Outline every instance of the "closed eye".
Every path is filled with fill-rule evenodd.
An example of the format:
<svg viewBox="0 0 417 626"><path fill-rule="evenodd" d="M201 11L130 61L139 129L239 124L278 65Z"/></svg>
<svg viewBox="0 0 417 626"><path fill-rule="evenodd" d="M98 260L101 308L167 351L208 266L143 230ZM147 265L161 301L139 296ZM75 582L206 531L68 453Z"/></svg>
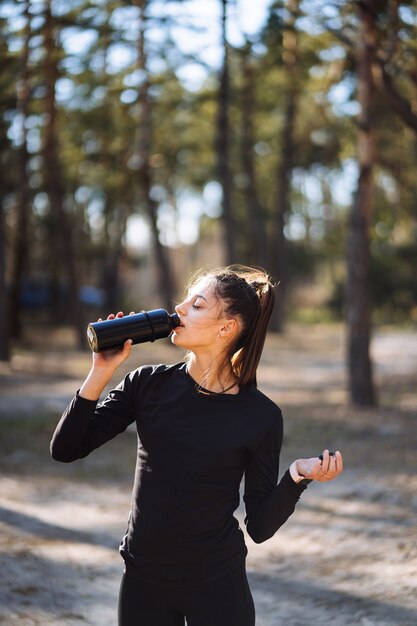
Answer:
<svg viewBox="0 0 417 626"><path fill-rule="evenodd" d="M199 309L203 307L199 306L206 300L204 297L199 294L194 296L192 307L195 309Z"/></svg>

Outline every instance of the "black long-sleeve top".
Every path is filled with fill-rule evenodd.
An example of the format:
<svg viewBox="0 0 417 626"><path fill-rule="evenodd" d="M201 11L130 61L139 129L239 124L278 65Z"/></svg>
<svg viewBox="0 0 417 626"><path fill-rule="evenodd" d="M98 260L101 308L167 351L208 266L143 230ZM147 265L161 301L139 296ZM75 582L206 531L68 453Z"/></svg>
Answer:
<svg viewBox="0 0 417 626"><path fill-rule="evenodd" d="M184 363L171 366L144 366L132 372L99 404L76 395L65 411L55 431L51 444L51 455L57 461L68 462L84 457L135 422L138 435L138 454L128 527L119 549L129 572L144 580L168 584L204 581L232 570L243 562L247 553L243 534L233 513L239 505L239 486L244 475L245 522L248 533L255 542L262 542L270 538L292 513L304 487L297 485L286 470L278 485L279 456L282 442L283 424L280 408L255 387L241 389L238 394L207 394L199 392Z"/></svg>

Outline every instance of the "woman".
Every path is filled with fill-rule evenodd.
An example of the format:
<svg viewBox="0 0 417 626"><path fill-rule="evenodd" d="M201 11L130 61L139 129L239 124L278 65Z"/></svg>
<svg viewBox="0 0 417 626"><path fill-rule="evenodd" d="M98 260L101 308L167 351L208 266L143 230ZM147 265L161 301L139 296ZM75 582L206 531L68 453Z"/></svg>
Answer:
<svg viewBox="0 0 417 626"><path fill-rule="evenodd" d="M239 504L239 486L244 476L245 526L253 541L262 542L271 537L293 512L300 495L311 480L324 481L333 479L342 472L342 454L324 451L321 458L297 459L276 485L283 427L281 410L256 388L256 375L274 302L274 292L268 276L262 271L230 267L200 274L192 281L185 300L176 307L181 323L172 333L172 343L188 351L185 361L174 365L143 366L132 372L97 406L98 398L116 370L130 356L131 340L126 341L122 350L93 354L93 367L83 385L64 413L52 439L51 452L54 459L67 462L84 457L136 421L138 436L138 456L128 528L120 548L125 565L119 596L119 626L180 626L186 623L190 626L253 626L255 619L254 607L245 572L246 549L243 534L233 514Z"/></svg>

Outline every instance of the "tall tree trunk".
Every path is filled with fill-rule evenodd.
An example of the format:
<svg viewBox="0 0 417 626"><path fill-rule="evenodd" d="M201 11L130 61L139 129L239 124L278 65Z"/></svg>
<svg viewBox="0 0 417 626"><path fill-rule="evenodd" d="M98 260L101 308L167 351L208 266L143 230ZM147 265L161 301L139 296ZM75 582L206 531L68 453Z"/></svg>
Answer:
<svg viewBox="0 0 417 626"><path fill-rule="evenodd" d="M123 238L126 228L126 217L120 207L120 194L111 189L105 188L103 213L105 220L104 230L105 238L105 249L102 267L102 284L105 295L105 311L120 311L120 299L121 295L120 282L120 264L123 251ZM112 103L111 100L102 112L101 124L103 131L101 135L101 157L104 169L125 171L124 164L119 162L113 153L111 145L114 141L114 131ZM112 42L111 29L111 9L108 5L104 10L106 17L106 26L102 28L101 45L101 52L102 62L100 80L101 84L107 84L109 59L109 50Z"/></svg>
<svg viewBox="0 0 417 626"><path fill-rule="evenodd" d="M45 97L45 111L48 120L45 130L43 157L44 155L45 187L49 201L51 214L54 221L56 239L52 244L55 248L53 261L58 264L60 277L66 274L68 285L68 306L71 322L75 329L79 347L85 346L85 331L83 324L81 305L79 294L79 283L74 244L74 235L73 224L64 207L65 189L59 153L58 138L57 110L55 97L57 80L59 75L58 67L59 53L57 42L59 36L51 11L51 0L47 1L45 8L44 42L46 58L44 67L46 92Z"/></svg>
<svg viewBox="0 0 417 626"><path fill-rule="evenodd" d="M222 10L222 27L223 61L220 76L218 111L217 146L218 175L222 190L222 218L224 226L224 234L226 258L228 264L237 262L236 231L232 205L232 190L230 170L229 130L230 81L229 74L229 59L227 38L226 34L227 20L227 10L228 4L227 0L221 0Z"/></svg>
<svg viewBox="0 0 417 626"><path fill-rule="evenodd" d="M106 240L106 245L107 251L103 266L103 282L105 286L106 300L106 310L111 311L115 311L120 309L121 288L120 281L120 265L124 248L123 239L126 229L128 214L127 208L124 206L115 207L115 200L110 197L107 200L112 210L109 219L109 223L112 233L107 233Z"/></svg>
<svg viewBox="0 0 417 626"><path fill-rule="evenodd" d="M243 163L245 173L248 177L247 198L247 206L249 231L247 235L247 247L249 251L249 263L267 267L267 252L266 217L263 208L260 204L257 190L254 157L254 145L255 141L254 122L255 109L254 80L252 61L252 50L251 45L248 41L242 53L242 62L243 84L242 93L243 97L242 110Z"/></svg>
<svg viewBox="0 0 417 626"><path fill-rule="evenodd" d="M8 303L6 281L6 274L5 243L5 226L4 211L2 203L0 201L0 361L9 361L11 356L10 351L10 335L8 327L9 325L9 319L7 303Z"/></svg>
<svg viewBox="0 0 417 626"><path fill-rule="evenodd" d="M357 188L350 218L347 258L347 297L346 306L348 341L348 362L350 398L353 404L361 406L371 406L375 404L375 396L370 355L371 315L369 288L370 243L369 234L372 206L373 182L373 171L375 160L375 152L373 126L373 99L374 89L372 71L377 40L376 15L372 0L362 0L358 5L359 27L357 49L357 76L358 99L361 109L358 121L358 160L359 172Z"/></svg>
<svg viewBox="0 0 417 626"><path fill-rule="evenodd" d="M25 20L24 39L21 57L21 74L18 86L17 102L21 120L21 144L19 158L19 187L15 235L13 244L12 265L9 300L9 330L12 338L17 338L21 337L21 320L20 311L22 280L28 264L29 244L28 236L30 211L29 206L30 193L28 179L28 165L29 157L27 143L27 136L26 125L29 112L30 87L29 70L29 47L31 35L30 16L29 12L30 2L26 1L23 14Z"/></svg>
<svg viewBox="0 0 417 626"><path fill-rule="evenodd" d="M141 14L138 41L138 69L143 72L144 79L138 90L138 106L140 110L137 129L138 139L138 153L141 164L138 175L141 196L145 205L150 224L157 265L159 289L166 309L170 310L173 305L175 290L174 278L167 248L161 243L158 225L158 203L151 198L152 178L151 158L152 144L153 104L150 92L149 74L147 64L146 37L148 0L136 0L136 5L140 10Z"/></svg>
<svg viewBox="0 0 417 626"><path fill-rule="evenodd" d="M286 299L288 288L288 266L286 242L284 231L286 217L290 214L291 206L291 181L294 157L294 130L299 90L297 73L298 65L298 39L295 24L298 8L299 0L288 0L287 5L290 17L283 34L283 49L282 60L285 79L284 114L280 142L280 156L277 177L277 194L275 202L275 208L272 225L271 265L273 274L279 282L275 308L271 321L271 329L277 332L283 332L286 313Z"/></svg>

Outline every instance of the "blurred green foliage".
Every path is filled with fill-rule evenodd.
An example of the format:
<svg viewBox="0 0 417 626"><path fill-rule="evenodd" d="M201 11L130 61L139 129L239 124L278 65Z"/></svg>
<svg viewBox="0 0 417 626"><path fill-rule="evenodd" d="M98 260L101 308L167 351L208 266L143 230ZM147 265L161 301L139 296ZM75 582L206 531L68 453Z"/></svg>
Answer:
<svg viewBox="0 0 417 626"><path fill-rule="evenodd" d="M57 282L63 297L61 320L67 315L68 282L50 242L62 238L62 225L52 211L46 175L45 133L50 121L44 110L49 73L55 71L56 143L60 162L62 201L73 238L80 285L93 285L108 293L116 287L118 300L129 299L129 283L123 277L154 262L152 249L144 242L149 229L139 175L143 166L140 128L146 103L141 97L144 80L152 107L146 122L151 130L150 163L152 199L157 203L159 236L180 276L202 262L221 262L221 194L219 190L215 139L218 110L219 62L208 62L207 47L221 53L218 18L193 12L189 1L127 3L114 0L63 2L56 0L4 1L0 10L1 51L0 84L0 156L3 173L0 182L0 203L6 222L5 248L9 282L18 225L19 194L24 181L29 185L29 215L28 262L21 277L22 285ZM285 215L285 234L288 244L288 282L296 288L326 285L321 305L330 316L342 314L343 306L347 220L356 181L356 119L358 114L353 47L356 23L354 3L300 2L295 28L298 37L297 68L298 94L294 139L294 161L291 176L291 211ZM274 239L271 233L279 195L277 174L282 157L281 134L288 81L283 70L284 37L289 28L288 2L271 2L263 26L255 33L241 35L228 45L230 66L230 166L237 249L241 263L250 260L253 234L249 226L249 185L256 187L259 217L268 236L268 258L273 258ZM391 105L376 66L377 105L374 112L378 154L374 194L371 291L377 319L395 322L416 319L417 299L416 263L417 249L416 191L415 187L416 135ZM379 54L388 56L387 66L405 102L414 102L417 64L417 2L402 2L394 14L391 3L380 0L377 7L380 31ZM251 67L254 180L249 179L243 153L247 75L244 68ZM51 12L54 54L47 56L46 11ZM142 68L138 50L139 28L144 27L147 67ZM235 12L230 8L229 22L238 30L239 3ZM21 172L22 144L27 144L28 160ZM131 217L141 215L144 221L133 231ZM29 91L23 113L24 80ZM144 294L149 290L148 278L141 278ZM277 269L269 263L267 268L278 281ZM26 40L29 47L28 59L22 58ZM119 276L110 271L113 265L120 267ZM213 249L213 231L219 245ZM127 245L133 237L137 246Z"/></svg>

